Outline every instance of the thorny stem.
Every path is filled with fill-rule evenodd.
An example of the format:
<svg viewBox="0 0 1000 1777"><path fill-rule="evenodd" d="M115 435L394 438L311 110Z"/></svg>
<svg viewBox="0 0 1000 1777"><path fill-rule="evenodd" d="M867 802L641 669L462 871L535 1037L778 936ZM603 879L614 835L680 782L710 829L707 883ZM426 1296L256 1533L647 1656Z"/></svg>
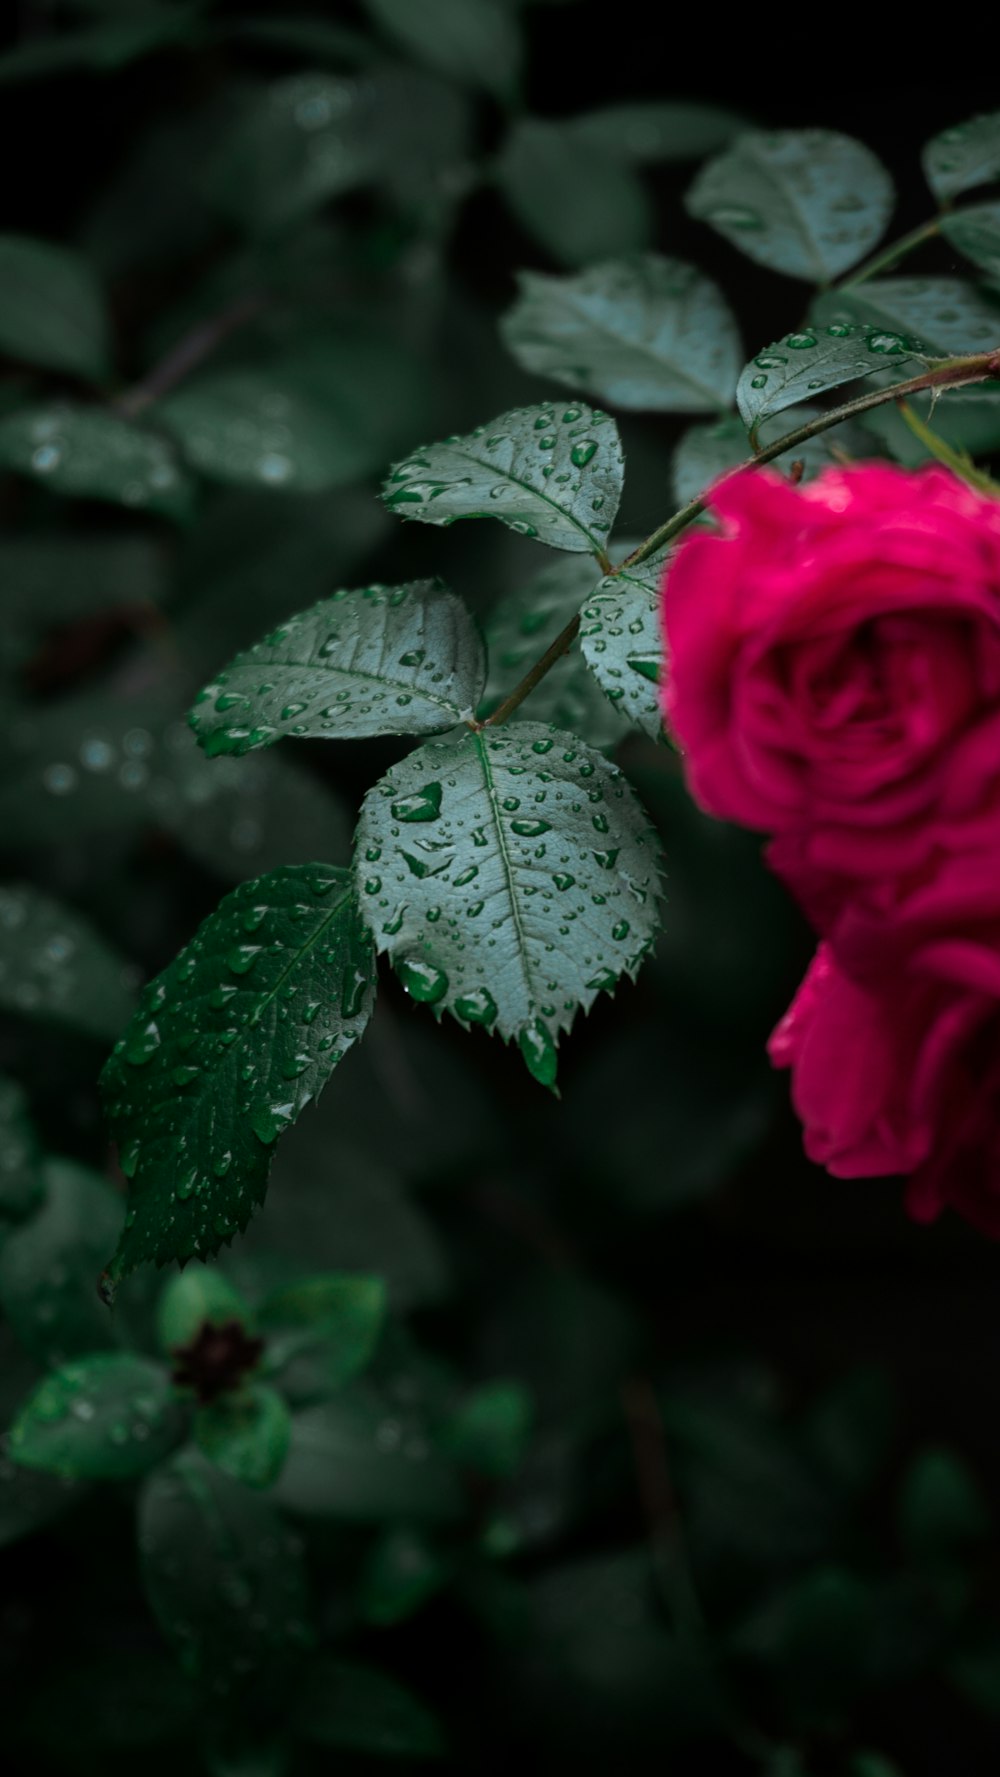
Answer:
<svg viewBox="0 0 1000 1777"><path fill-rule="evenodd" d="M265 306L266 299L261 293L249 293L240 297L228 307L191 329L144 378L122 393L115 402L115 409L121 417L131 420L161 399L207 358L235 331L256 317Z"/></svg>
<svg viewBox="0 0 1000 1777"><path fill-rule="evenodd" d="M847 419L893 401L902 402L909 396L929 389L966 386L1000 376L1000 347L987 352L940 361L914 378L871 391L828 411L755 452L740 466L746 470L760 467ZM580 614L575 614L507 698L483 721L468 724L475 729L504 723L572 645L580 629ZM624 561L605 570L614 576L638 566L660 551L706 510L706 499L699 496L654 530Z"/></svg>

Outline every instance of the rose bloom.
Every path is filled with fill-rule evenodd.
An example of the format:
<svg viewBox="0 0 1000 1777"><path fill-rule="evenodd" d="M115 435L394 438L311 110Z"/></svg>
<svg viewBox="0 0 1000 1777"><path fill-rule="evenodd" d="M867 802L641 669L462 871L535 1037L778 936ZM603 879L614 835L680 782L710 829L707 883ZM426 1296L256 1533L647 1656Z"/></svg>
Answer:
<svg viewBox="0 0 1000 1777"><path fill-rule="evenodd" d="M669 665L664 694L665 718L685 751L689 787L706 810L777 836L770 859L823 930L841 906L846 884L918 867L941 840L940 823L973 810L980 786L1000 765L996 739L984 740L982 725L1000 714L1000 502L986 498L938 466L914 473L877 463L827 471L801 489L768 470L739 471L716 484L707 501L720 529L691 535L681 544L664 578L662 610Z"/></svg>
<svg viewBox="0 0 1000 1777"><path fill-rule="evenodd" d="M839 1178L909 1174L908 1209L918 1220L932 1220L948 1203L991 1236L1000 1237L1000 843L992 851L953 857L897 904L890 923L856 904L844 910L836 950L822 943L795 1000L770 1041L770 1055L776 1066L792 1068L792 1101L803 1124L806 1154Z"/></svg>

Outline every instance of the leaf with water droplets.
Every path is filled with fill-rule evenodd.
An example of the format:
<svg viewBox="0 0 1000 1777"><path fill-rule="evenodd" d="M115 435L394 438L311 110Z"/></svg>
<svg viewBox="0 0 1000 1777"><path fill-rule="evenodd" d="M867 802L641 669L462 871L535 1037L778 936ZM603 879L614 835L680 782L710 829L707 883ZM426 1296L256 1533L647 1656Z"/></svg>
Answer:
<svg viewBox="0 0 1000 1777"><path fill-rule="evenodd" d="M273 1494L277 1504L303 1518L322 1518L358 1524L377 1524L387 1521L446 1522L461 1518L465 1506L456 1467L430 1440L424 1412L388 1399L364 1381L348 1385L333 1396L293 1414L290 1449Z"/></svg>
<svg viewBox="0 0 1000 1777"><path fill-rule="evenodd" d="M380 951L387 951L410 996L460 1020L517 1041L529 1070L546 1085L555 1082L557 1038L602 990L612 991L622 973L634 977L658 925L658 850L644 814L621 772L576 737L534 722L432 740L409 755L367 794L358 826L356 864L362 908Z"/></svg>
<svg viewBox="0 0 1000 1777"><path fill-rule="evenodd" d="M920 341L927 354L946 357L1000 348L1000 300L965 279L949 277L893 277L862 282L856 286L820 295L813 306L813 319L822 326L839 322L855 323L879 331Z"/></svg>
<svg viewBox="0 0 1000 1777"><path fill-rule="evenodd" d="M745 133L727 151L703 166L685 198L689 214L714 226L732 245L767 268L823 285L842 273L875 247L888 223L895 198L891 178L866 146L836 131L814 130Z"/></svg>
<svg viewBox="0 0 1000 1777"><path fill-rule="evenodd" d="M170 443L153 431L147 431L104 409L66 404L51 404L19 409L0 418L0 465L24 474L61 494L105 500L128 507L162 513L183 521L190 515L194 488L178 463Z"/></svg>
<svg viewBox="0 0 1000 1777"><path fill-rule="evenodd" d="M408 1688L375 1668L321 1654L304 1667L301 1687L296 1692L293 1717L296 1734L307 1742L377 1757L400 1757L424 1760L442 1756L446 1749L443 1733L435 1716Z"/></svg>
<svg viewBox="0 0 1000 1777"><path fill-rule="evenodd" d="M47 369L67 371L100 383L108 374L108 328L101 289L89 263L73 250L30 237L0 234L0 353Z"/></svg>
<svg viewBox="0 0 1000 1777"><path fill-rule="evenodd" d="M579 139L636 164L698 160L721 149L746 127L746 119L720 106L687 101L627 101L578 115L571 120L572 131Z"/></svg>
<svg viewBox="0 0 1000 1777"><path fill-rule="evenodd" d="M918 373L927 364L924 346L892 330L835 320L796 331L758 352L742 372L737 389L737 406L752 437L766 418L830 390L874 374L897 382Z"/></svg>
<svg viewBox="0 0 1000 1777"><path fill-rule="evenodd" d="M529 272L519 273L521 296L502 321L503 338L516 359L526 368L623 408L693 413L729 408L741 365L741 343L732 313L715 284L685 262L649 254L632 259L604 262L574 276L550 276Z"/></svg>
<svg viewBox="0 0 1000 1777"><path fill-rule="evenodd" d="M640 250L649 245L653 232L653 209L638 175L618 151L577 132L572 119L559 122L522 117L513 125L495 164L495 178L514 216L554 260L572 266L582 266L600 258Z"/></svg>
<svg viewBox="0 0 1000 1777"><path fill-rule="evenodd" d="M399 516L445 527L462 518L487 517L499 519L515 532L571 552L604 550L616 514L624 480L624 460L617 428L608 415L580 403L557 402L507 412L471 434L421 448L393 468L382 492L386 505Z"/></svg>
<svg viewBox="0 0 1000 1777"><path fill-rule="evenodd" d="M411 0L363 0L374 23L418 61L456 82L482 88L500 98L510 98L516 86L521 56L520 30L512 8L501 0L425 0L415 9Z"/></svg>
<svg viewBox="0 0 1000 1777"><path fill-rule="evenodd" d="M365 1370L373 1355L385 1323L388 1301L384 1278L352 1274L333 1274L314 1277L271 1291L260 1305L259 1322L267 1337L265 1364L269 1376L280 1372L286 1387L289 1368L295 1379L295 1398L303 1399L302 1382L306 1379L312 1392L327 1393Z"/></svg>
<svg viewBox="0 0 1000 1777"><path fill-rule="evenodd" d="M0 1009L29 1015L39 1020L64 1025L98 1037L113 1036L129 1016L135 1001L126 964L81 916L31 886L0 887Z"/></svg>
<svg viewBox="0 0 1000 1777"><path fill-rule="evenodd" d="M555 559L521 588L501 600L486 622L490 669L482 706L483 714L494 710L578 611L582 600L594 589L599 573L590 557L572 556ZM623 723L600 692L577 649L571 648L551 669L510 719L514 722L550 722L557 728L577 733L595 747L606 748L623 738ZM623 552L632 545L621 544Z"/></svg>
<svg viewBox="0 0 1000 1777"><path fill-rule="evenodd" d="M948 128L931 139L924 147L922 158L925 175L933 192L942 203L947 203L962 192L1000 178L1000 111L975 117L962 124Z"/></svg>
<svg viewBox="0 0 1000 1777"><path fill-rule="evenodd" d="M374 1000L372 949L362 927L347 872L317 864L282 868L238 887L214 910L179 956L145 989L138 1011L107 1063L100 1081L121 1164L131 1183L129 1215L109 1271L109 1289L142 1262L207 1257L242 1229L264 1196L274 1142L321 1090L336 1064L363 1032Z"/></svg>
<svg viewBox="0 0 1000 1777"><path fill-rule="evenodd" d="M214 207L252 235L272 235L307 216L332 200L371 181L377 162L377 143L372 130L373 89L369 82L311 68L235 94L234 115L222 139L208 155L203 177L204 191Z"/></svg>
<svg viewBox="0 0 1000 1777"><path fill-rule="evenodd" d="M377 585L337 593L289 620L235 660L199 695L191 714L190 723L207 754L242 753L270 745L284 735L335 738L441 731L472 715L486 677L483 647L476 627L464 604L438 581L424 580L393 587Z"/></svg>
<svg viewBox="0 0 1000 1777"><path fill-rule="evenodd" d="M43 1195L40 1143L29 1113L27 1095L16 1081L5 1075L0 1075L0 1226L20 1221L38 1207Z"/></svg>
<svg viewBox="0 0 1000 1777"><path fill-rule="evenodd" d="M128 1480L140 1476L157 1464L178 1441L182 1427L181 1416L173 1401L167 1372L159 1365L132 1353L94 1353L63 1364L45 1378L21 1409L11 1427L9 1450L14 1462L63 1476L85 1479Z"/></svg>
<svg viewBox="0 0 1000 1777"><path fill-rule="evenodd" d="M252 1487L268 1487L280 1472L288 1451L292 1418L283 1397L269 1386L254 1382L237 1392L228 1392L211 1404L200 1409L195 1416L194 1435L198 1446L209 1459L228 1474Z"/></svg>
<svg viewBox="0 0 1000 1777"><path fill-rule="evenodd" d="M186 1448L146 1480L139 1500L138 1537L144 1586L151 1608L186 1673L205 1687L217 1707L220 1700L252 1691L255 1705L279 1702L291 1671L312 1639L306 1612L306 1586L300 1547L259 1493L225 1474L196 1450Z"/></svg>
<svg viewBox="0 0 1000 1777"><path fill-rule="evenodd" d="M333 490L376 471L423 426L434 407L434 391L425 366L401 341L359 324L303 333L262 360L207 370L189 379L156 406L155 415L176 439L182 454L197 471L215 481L283 493Z"/></svg>
<svg viewBox="0 0 1000 1777"><path fill-rule="evenodd" d="M1000 203L992 202L968 207L943 214L939 220L940 231L950 243L990 279L995 287L1000 283Z"/></svg>
<svg viewBox="0 0 1000 1777"><path fill-rule="evenodd" d="M750 455L746 429L741 420L732 415L721 419L695 424L686 430L675 449L672 464L674 495L679 507L696 499L718 478L745 463ZM774 460L776 467L787 469L794 460L803 464L802 480L809 480L835 461L834 448L860 458L871 454L871 443L857 423L846 422L791 449ZM790 429L783 418L776 416L759 427L759 443L765 447ZM795 416L795 425L803 425L820 416L822 408L806 404L799 407Z"/></svg>
<svg viewBox="0 0 1000 1777"><path fill-rule="evenodd" d="M580 651L599 686L624 721L638 728L655 741L663 738L659 687L663 665L663 645L659 614L660 594L665 558L663 551L632 568L626 564L599 584L581 610Z"/></svg>
<svg viewBox="0 0 1000 1777"><path fill-rule="evenodd" d="M93 1282L121 1226L124 1200L103 1177L70 1160L48 1159L42 1165L44 1197L35 1213L8 1234L0 1248L0 1305L21 1346L41 1363L52 1366L74 1356L116 1344L116 1328L98 1298Z"/></svg>

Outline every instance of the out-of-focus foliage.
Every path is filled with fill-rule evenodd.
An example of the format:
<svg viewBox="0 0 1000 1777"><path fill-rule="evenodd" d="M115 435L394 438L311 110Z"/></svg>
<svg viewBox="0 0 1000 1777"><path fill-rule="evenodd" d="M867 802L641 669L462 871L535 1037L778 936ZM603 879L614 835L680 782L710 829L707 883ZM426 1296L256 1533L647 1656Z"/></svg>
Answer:
<svg viewBox="0 0 1000 1777"><path fill-rule="evenodd" d="M526 1768L808 1777L929 1777L993 1775L1000 1746L1000 1621L991 1412L993 1255L958 1235L908 1233L889 1195L835 1189L804 1166L762 1049L801 963L805 939L751 839L698 813L661 723L657 527L725 470L856 392L892 387L937 358L1000 344L1000 129L991 115L934 134L914 199L921 130L890 158L907 216L892 224L893 179L865 143L740 107L662 94L657 70L612 83L607 12L592 0L361 0L296 8L141 0L73 0L36 10L0 56L0 83L24 142L47 114L80 117L79 152L0 235L0 692L0 1348L1 1701L10 1769L57 1777L137 1763L153 1777L184 1765L213 1777L295 1777L409 1761L467 1773ZM933 430L911 429L889 404L798 444L778 464L808 476L845 457L1000 449L1000 390L990 385L914 405ZM578 98L564 76L568 40L603 64ZM925 220L916 275L884 246ZM523 703L507 701L549 648L560 655Z"/></svg>

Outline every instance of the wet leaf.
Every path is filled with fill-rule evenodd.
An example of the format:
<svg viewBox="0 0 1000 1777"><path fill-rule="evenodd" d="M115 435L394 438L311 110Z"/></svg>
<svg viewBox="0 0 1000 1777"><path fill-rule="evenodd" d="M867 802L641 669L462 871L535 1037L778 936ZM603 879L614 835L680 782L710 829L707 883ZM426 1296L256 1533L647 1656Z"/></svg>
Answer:
<svg viewBox="0 0 1000 1777"><path fill-rule="evenodd" d="M664 556L662 552L633 567L625 565L599 583L581 609L580 648L589 669L620 717L655 741L663 738L659 685L663 669L663 644L659 613Z"/></svg>
<svg viewBox="0 0 1000 1777"><path fill-rule="evenodd" d="M414 58L457 82L481 87L499 97L509 96L516 86L521 56L520 34L514 11L501 0L423 0L418 10L407 0L364 0L372 21Z"/></svg>
<svg viewBox="0 0 1000 1777"><path fill-rule="evenodd" d="M740 376L737 392L738 409L749 432L755 435L765 418L812 399L817 395L875 374L895 382L919 374L926 364L927 348L894 330L833 320L789 334L756 354Z"/></svg>
<svg viewBox="0 0 1000 1777"><path fill-rule="evenodd" d="M295 1702L294 1722L297 1733L308 1742L376 1755L425 1759L443 1755L445 1748L442 1732L434 1715L407 1688L374 1668L324 1655L315 1658L305 1670L303 1686Z"/></svg>
<svg viewBox="0 0 1000 1777"><path fill-rule="evenodd" d="M251 1487L268 1487L280 1472L288 1451L291 1427L291 1416L282 1396L274 1389L257 1382L238 1392L225 1394L217 1401L199 1410L194 1420L194 1437L203 1454L229 1475Z"/></svg>
<svg viewBox="0 0 1000 1777"><path fill-rule="evenodd" d="M44 1198L36 1213L7 1236L0 1248L0 1304L22 1347L45 1365L116 1344L116 1327L98 1298L94 1280L120 1229L124 1207L122 1198L103 1177L70 1160L47 1159L42 1168Z"/></svg>
<svg viewBox="0 0 1000 1777"><path fill-rule="evenodd" d="M931 189L942 203L949 202L960 193L996 179L1000 174L1000 111L975 117L942 132L928 141L923 152L924 171Z"/></svg>
<svg viewBox="0 0 1000 1777"><path fill-rule="evenodd" d="M484 713L493 710L576 615L582 599L593 590L600 573L588 556L557 558L523 586L500 601L488 618L486 628L490 668L482 706ZM600 693L577 647L571 647L513 714L512 722L550 722L558 728L579 734L593 746L610 747L624 736L621 718ZM628 544L617 545L624 554Z"/></svg>
<svg viewBox="0 0 1000 1777"><path fill-rule="evenodd" d="M193 486L178 463L171 445L159 434L133 424L102 408L52 404L20 409L0 418L0 466L15 470L61 494L105 500L134 509L144 509L182 520L190 515Z"/></svg>
<svg viewBox="0 0 1000 1777"><path fill-rule="evenodd" d="M28 1015L40 1021L58 1023L97 1037L113 1036L129 1016L135 1000L127 967L82 916L30 886L0 887L0 1010Z"/></svg>
<svg viewBox="0 0 1000 1777"><path fill-rule="evenodd" d="M74 251L29 236L0 235L0 353L48 369L71 372L98 383L107 377L109 368L108 330L102 292L88 261Z"/></svg>
<svg viewBox="0 0 1000 1777"><path fill-rule="evenodd" d="M67 1362L47 1376L19 1412L11 1428L9 1450L15 1462L58 1475L82 1479L129 1480L142 1475L162 1459L180 1437L181 1419L172 1399L167 1372L160 1366L132 1353L96 1353Z"/></svg>
<svg viewBox="0 0 1000 1777"><path fill-rule="evenodd" d="M506 140L495 167L495 178L515 218L555 261L571 266L583 266L598 258L641 250L650 244L653 233L652 207L638 175L617 150L579 135L572 120L557 122L524 117L517 121Z"/></svg>

